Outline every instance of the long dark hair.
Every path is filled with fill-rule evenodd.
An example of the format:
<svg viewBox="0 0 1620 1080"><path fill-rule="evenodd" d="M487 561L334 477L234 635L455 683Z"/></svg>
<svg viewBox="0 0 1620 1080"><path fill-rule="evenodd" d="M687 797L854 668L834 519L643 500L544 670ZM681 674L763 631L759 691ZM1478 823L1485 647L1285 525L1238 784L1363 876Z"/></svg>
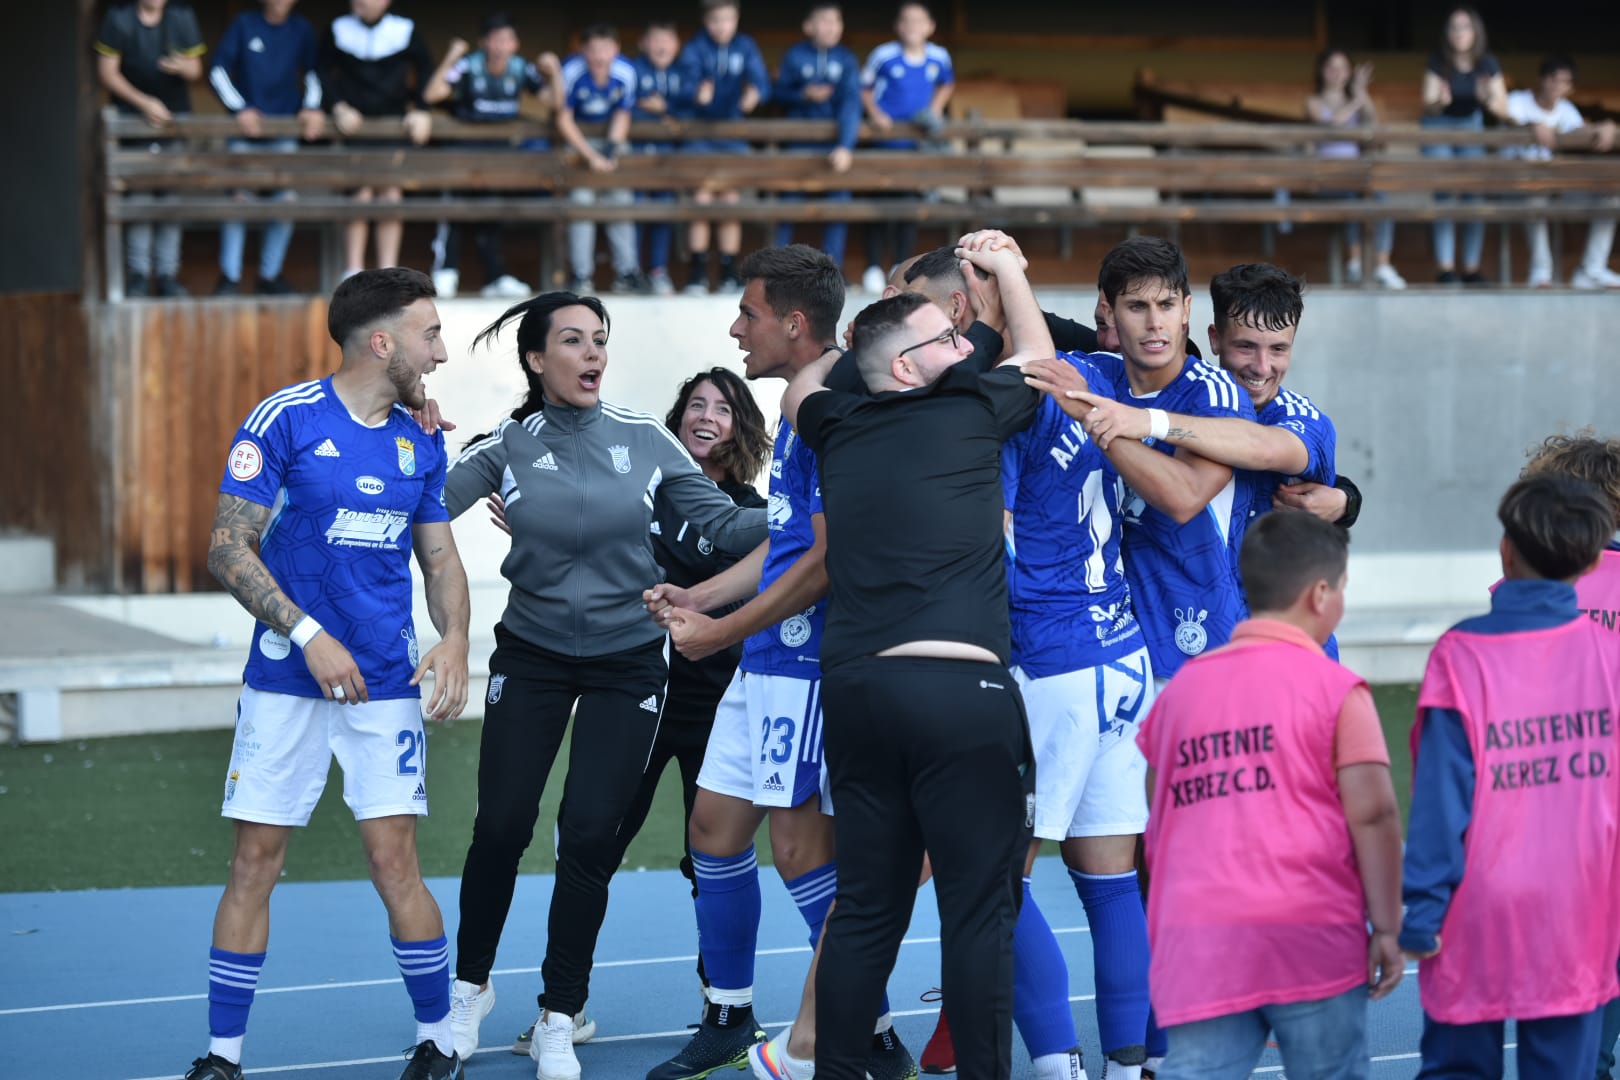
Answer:
<svg viewBox="0 0 1620 1080"><path fill-rule="evenodd" d="M601 319L605 331L610 330L611 323L604 305L598 298L565 291L554 291L541 294L511 307L475 337L473 347L492 344L494 339L508 323L517 319L517 360L527 382L527 392L521 404L510 413L511 419L519 423L541 410L544 398L540 375L529 366L526 359L528 352L544 353L553 315L558 310L571 306L585 306ZM469 444L486 437L489 433L469 439Z"/></svg>
<svg viewBox="0 0 1620 1080"><path fill-rule="evenodd" d="M744 380L729 369L717 366L691 376L681 385L674 403L665 419L666 427L679 439L682 418L695 391L704 382L712 383L732 410L732 432L730 440L715 447L710 453L710 459L723 470L727 478L736 484L751 484L764 466L771 448L771 441L762 413Z"/></svg>
<svg viewBox="0 0 1620 1080"><path fill-rule="evenodd" d="M1465 5L1454 5L1448 11L1445 21L1442 25L1440 36L1439 53L1442 58L1445 71L1449 73L1456 71L1455 60L1449 38L1449 27L1452 17L1460 13L1466 15L1471 21L1475 35L1474 43L1468 54L1471 70L1477 68L1480 60L1488 51L1488 45L1485 24L1479 12L1474 7Z"/></svg>
<svg viewBox="0 0 1620 1080"><path fill-rule="evenodd" d="M1325 90L1325 84L1323 73L1326 63L1335 56L1343 55L1351 69L1353 78L1355 65L1353 58L1346 49L1330 46L1317 54L1315 65L1315 93L1320 96Z"/></svg>

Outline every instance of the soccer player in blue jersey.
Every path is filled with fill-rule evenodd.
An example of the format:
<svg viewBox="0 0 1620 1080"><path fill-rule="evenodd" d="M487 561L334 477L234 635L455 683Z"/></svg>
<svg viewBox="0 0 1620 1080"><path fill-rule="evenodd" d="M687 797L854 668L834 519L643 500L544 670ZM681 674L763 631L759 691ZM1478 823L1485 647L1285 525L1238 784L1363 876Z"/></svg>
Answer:
<svg viewBox="0 0 1620 1080"><path fill-rule="evenodd" d="M702 0L703 27L686 45L677 62L697 79L693 100L696 120L737 120L752 113L768 97L771 87L769 74L759 47L750 36L738 32L740 17L738 0ZM741 222L725 220L719 224L716 238L719 254L719 292L740 292L744 285L737 275L736 256L741 252ZM688 236L692 272L684 291L695 296L708 294L707 262L712 229L709 222L692 222ZM690 152L747 153L748 143L735 140L695 140L686 144ZM717 192L701 189L694 193L694 202L704 206L716 201L735 204L741 195L735 190Z"/></svg>
<svg viewBox="0 0 1620 1080"><path fill-rule="evenodd" d="M1001 458L1008 524L1008 566L1014 674L1023 693L1036 760L1035 838L1025 870L1025 897L1014 932L1014 1015L1040 1080L1063 1080L1084 1074L1068 997L1068 974L1061 950L1029 891L1029 875L1041 840L1057 841L1092 928L1099 1028L1109 1074L1138 1075L1146 1058L1148 942L1133 862L1137 838L1146 826L1145 763L1133 736L1154 696L1153 670L1121 563L1121 521L1118 474L1102 452L1053 398L1044 396L1034 424L1007 442ZM1085 356L1066 353L1047 363L1067 365L1100 390L1110 383Z"/></svg>
<svg viewBox="0 0 1620 1080"><path fill-rule="evenodd" d="M869 54L861 75L863 103L871 125L880 132L889 130L895 122L916 122L932 129L942 123L945 108L955 88L953 63L947 50L930 41L936 27L928 7L918 1L901 4L895 24L897 40L880 45ZM885 240L889 241L892 258L895 263L911 255L917 239L915 222L877 223L869 228L867 243L868 265L861 281L864 291L877 295L884 287L883 260ZM878 144L884 149L916 149L914 140L891 140Z"/></svg>
<svg viewBox="0 0 1620 1080"><path fill-rule="evenodd" d="M442 435L426 436L408 411L426 405L423 377L447 360L429 278L414 270L391 268L358 272L339 285L330 302L327 326L343 352L338 373L273 393L249 414L230 449L210 541L209 570L257 620L244 679L222 813L237 822L228 883L216 914L209 968L209 1053L194 1062L186 1080L241 1080L241 1043L269 937L269 897L283 866L292 827L307 825L335 754L344 774L344 798L356 816L374 884L387 910L391 940L417 1019L417 1040L402 1080L458 1080L464 1074L450 1037L448 947L438 906L422 881L416 855L416 817L427 813L425 739L419 685L430 671L435 684L426 714L437 721L457 717L466 701L469 588L443 505L446 458ZM411 551L423 571L429 612L442 641L421 657L413 627Z"/></svg>
<svg viewBox="0 0 1620 1080"><path fill-rule="evenodd" d="M617 167L617 156L628 149L627 140L638 81L635 65L621 56L616 30L603 22L588 27L582 34L580 52L562 64L562 103L557 116L557 132L580 154L592 172L611 172ZM634 293L647 291L640 271L634 222L622 221L605 225L614 268L613 293ZM568 225L569 253L574 293L591 294L595 260L595 223L581 221ZM631 189L598 190L575 185L568 196L574 203L622 205L635 201ZM608 123L606 138L587 139L578 126L579 121Z"/></svg>
<svg viewBox="0 0 1620 1080"><path fill-rule="evenodd" d="M847 172L852 163L862 114L859 63L852 52L840 43L845 28L840 7L834 0L815 0L802 26L806 39L791 46L783 57L772 95L791 119L837 120L838 131L835 143L798 145L790 149L821 151L834 172ZM822 248L837 265L843 266L848 229L847 222L831 221L824 226ZM777 242L783 246L792 240L793 224L784 222L777 229ZM847 202L852 197L850 191L832 191L823 196L828 202Z"/></svg>
<svg viewBox="0 0 1620 1080"><path fill-rule="evenodd" d="M809 929L812 945L817 941L837 887L830 810L824 801L819 659L826 604L825 532L816 459L785 423L777 433L769 481L769 539L762 551L690 590L662 584L648 593L648 607L686 658L697 660L739 640L745 643L738 672L720 704L699 779L688 835L698 887L696 906L701 953L710 985L704 1023L685 1049L647 1074L649 1080L690 1080L727 1066L742 1066L750 1046L762 1036L751 1010L761 898L753 836L768 817L774 863ZM844 298L843 273L826 255L803 244L754 252L741 266L746 283L731 334L744 352L748 378L789 378L833 349ZM894 1033L886 1001L878 1020L869 1070L876 1080L898 1079L915 1072L915 1064ZM700 614L741 598L748 603L717 620Z"/></svg>

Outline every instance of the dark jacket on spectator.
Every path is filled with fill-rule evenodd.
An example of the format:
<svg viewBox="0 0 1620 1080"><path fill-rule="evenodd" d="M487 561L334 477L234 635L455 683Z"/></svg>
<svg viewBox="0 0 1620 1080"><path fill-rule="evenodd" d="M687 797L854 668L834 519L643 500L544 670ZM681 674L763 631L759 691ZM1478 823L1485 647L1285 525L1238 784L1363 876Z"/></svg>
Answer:
<svg viewBox="0 0 1620 1080"><path fill-rule="evenodd" d="M425 109L421 96L434 70L433 58L412 20L390 13L370 26L351 14L334 19L321 48L319 65L328 107L345 102L366 116L401 116L409 109Z"/></svg>

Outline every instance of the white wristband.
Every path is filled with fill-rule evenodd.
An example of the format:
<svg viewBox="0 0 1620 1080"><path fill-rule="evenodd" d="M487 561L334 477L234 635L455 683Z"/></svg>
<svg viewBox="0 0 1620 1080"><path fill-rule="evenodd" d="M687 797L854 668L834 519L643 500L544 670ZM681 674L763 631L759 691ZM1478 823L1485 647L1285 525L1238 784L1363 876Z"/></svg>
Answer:
<svg viewBox="0 0 1620 1080"><path fill-rule="evenodd" d="M322 632L323 628L319 623L306 613L292 628L288 637L292 643L302 649L318 634Z"/></svg>
<svg viewBox="0 0 1620 1080"><path fill-rule="evenodd" d="M1154 408L1147 409L1150 423L1150 438L1157 440L1166 438L1170 430L1169 416L1165 410Z"/></svg>

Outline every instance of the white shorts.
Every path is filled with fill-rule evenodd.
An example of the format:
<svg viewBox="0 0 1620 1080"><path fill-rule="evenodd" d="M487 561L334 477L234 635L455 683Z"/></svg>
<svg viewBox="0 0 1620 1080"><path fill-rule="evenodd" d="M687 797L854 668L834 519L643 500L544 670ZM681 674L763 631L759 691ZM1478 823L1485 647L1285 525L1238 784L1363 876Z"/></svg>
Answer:
<svg viewBox="0 0 1620 1080"><path fill-rule="evenodd" d="M1059 841L1073 837L1138 835L1144 831L1149 816L1145 785L1147 764L1134 739L1140 723L1146 716L1156 694L1148 654L1145 647L1105 665L1033 680L1016 668L1012 670L1024 698L1036 761L1036 811L1034 833L1039 838Z"/></svg>
<svg viewBox="0 0 1620 1080"><path fill-rule="evenodd" d="M831 803L824 764L820 681L737 671L719 703L697 782L699 787L771 808L794 807L819 794L822 811L831 814Z"/></svg>
<svg viewBox="0 0 1620 1080"><path fill-rule="evenodd" d="M357 820L400 815L426 815L428 810L425 786L427 748L419 699L391 699L354 705L259 690L244 685L239 702L235 738L224 793L222 816L263 824L306 826L325 786L334 754L345 777L343 797Z"/></svg>

